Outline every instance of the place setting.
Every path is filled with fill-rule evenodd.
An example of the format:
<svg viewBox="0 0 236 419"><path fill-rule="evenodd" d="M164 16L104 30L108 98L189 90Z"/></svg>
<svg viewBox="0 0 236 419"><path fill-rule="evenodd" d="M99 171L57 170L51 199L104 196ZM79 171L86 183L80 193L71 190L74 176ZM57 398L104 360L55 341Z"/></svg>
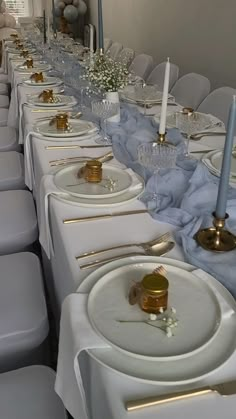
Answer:
<svg viewBox="0 0 236 419"><path fill-rule="evenodd" d="M27 104L30 105L35 108L53 108L68 107L66 106L72 107L76 105L78 103L75 97L62 94L61 95L60 92L55 92L52 87L52 89L48 89L50 88L44 90L38 94L31 95L27 95ZM64 89L62 92L63 93Z"/></svg>

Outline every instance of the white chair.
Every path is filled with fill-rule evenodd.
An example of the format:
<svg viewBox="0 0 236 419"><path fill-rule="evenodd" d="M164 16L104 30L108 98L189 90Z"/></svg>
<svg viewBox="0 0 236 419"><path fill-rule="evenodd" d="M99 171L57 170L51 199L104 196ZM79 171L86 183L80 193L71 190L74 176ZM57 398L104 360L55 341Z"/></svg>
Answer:
<svg viewBox="0 0 236 419"><path fill-rule="evenodd" d="M117 58L116 60L122 63L128 67L129 67L133 60L135 56L135 53L133 49L129 48L124 48L120 53Z"/></svg>
<svg viewBox="0 0 236 419"><path fill-rule="evenodd" d="M9 92L8 87L9 86L5 83L0 82L0 95L7 95L8 97Z"/></svg>
<svg viewBox="0 0 236 419"><path fill-rule="evenodd" d="M137 76L138 76L144 80L146 80L151 71L153 67L153 58L149 55L145 54L141 54L137 56L136 56L132 62L129 68L129 70L135 74Z"/></svg>
<svg viewBox="0 0 236 419"><path fill-rule="evenodd" d="M25 189L24 174L24 164L23 155L15 151L10 151L6 152L0 152L0 191L9 190L21 189Z"/></svg>
<svg viewBox="0 0 236 419"><path fill-rule="evenodd" d="M210 113L218 118L226 124L228 120L228 115L233 96L236 95L236 89L229 87L221 87L211 92L203 101L200 105L197 110L204 113Z"/></svg>
<svg viewBox="0 0 236 419"><path fill-rule="evenodd" d="M4 108L8 109L10 104L9 97L5 95L0 95L0 108Z"/></svg>
<svg viewBox="0 0 236 419"><path fill-rule="evenodd" d="M104 41L104 52L106 53L111 46L112 44L112 40L108 38L105 38Z"/></svg>
<svg viewBox="0 0 236 419"><path fill-rule="evenodd" d="M54 391L55 375L54 371L47 367L37 365L20 369L2 374L0 374L0 397L1 413L2 419L67 419L65 409L60 399Z"/></svg>
<svg viewBox="0 0 236 419"><path fill-rule="evenodd" d="M0 191L0 198L0 255L4 255L23 251L30 248L31 245L36 241L38 237L37 220L34 203L31 193L25 190L12 190L8 191Z"/></svg>
<svg viewBox="0 0 236 419"><path fill-rule="evenodd" d="M10 127L4 126L5 127L0 127L0 152L5 151L16 151L20 149L20 147L18 143L18 137L17 133L15 129ZM0 112L1 114L1 109Z"/></svg>
<svg viewBox="0 0 236 419"><path fill-rule="evenodd" d="M4 73L1 73L0 76L0 83L8 84L8 75Z"/></svg>
<svg viewBox="0 0 236 419"><path fill-rule="evenodd" d="M118 43L119 42L114 42L107 51L106 54L110 56L113 60L116 60L118 56L119 55L123 48L122 44Z"/></svg>
<svg viewBox="0 0 236 419"><path fill-rule="evenodd" d="M89 25L89 31L90 47L91 47L93 52L96 51L96 29L94 25L90 24Z"/></svg>
<svg viewBox="0 0 236 419"><path fill-rule="evenodd" d="M0 305L1 309L0 324L0 372L8 371L37 363L45 362L47 358L47 348L46 341L49 329L46 303L44 293L43 281L40 263L38 257L32 253L27 252L0 256Z"/></svg>
<svg viewBox="0 0 236 419"><path fill-rule="evenodd" d="M190 107L196 110L205 97L209 94L210 90L210 81L205 77L199 74L193 73L189 73L180 78L176 83L170 93L175 97L176 102L186 107Z"/></svg>
<svg viewBox="0 0 236 419"><path fill-rule="evenodd" d="M166 65L166 62L162 62L156 66L148 77L147 80L147 84L156 84L161 89L159 90L163 90L165 71ZM170 91L176 82L178 78L179 74L179 68L176 64L170 63L170 72L169 87L169 91Z"/></svg>
<svg viewBox="0 0 236 419"><path fill-rule="evenodd" d="M0 127L6 127L8 123L8 109L0 108Z"/></svg>

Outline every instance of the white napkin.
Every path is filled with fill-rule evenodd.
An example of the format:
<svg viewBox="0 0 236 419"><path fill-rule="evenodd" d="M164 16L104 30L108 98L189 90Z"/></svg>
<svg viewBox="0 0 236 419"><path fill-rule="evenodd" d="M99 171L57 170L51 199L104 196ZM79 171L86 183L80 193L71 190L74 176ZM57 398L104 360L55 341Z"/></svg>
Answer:
<svg viewBox="0 0 236 419"><path fill-rule="evenodd" d="M40 207L38 217L39 215L39 240L49 260L50 256L54 254L53 245L50 228L49 221L49 195L58 195L62 197L68 197L70 193L65 193L58 189L54 183L54 175L46 175L41 179L40 188L40 193L39 197ZM136 175L131 169L126 169L132 178L132 184L129 190L136 190L140 188L141 184L140 180L138 179ZM112 215L112 210L108 210Z"/></svg>
<svg viewBox="0 0 236 419"><path fill-rule="evenodd" d="M110 346L97 335L90 324L87 313L87 304L88 294L70 294L64 301L62 307L62 313L60 325L60 336L59 349L56 380L55 385L55 390L62 400L66 408L74 418L88 419L88 413L85 394L80 369L79 360L79 356L81 352L88 349L101 348L109 348Z"/></svg>

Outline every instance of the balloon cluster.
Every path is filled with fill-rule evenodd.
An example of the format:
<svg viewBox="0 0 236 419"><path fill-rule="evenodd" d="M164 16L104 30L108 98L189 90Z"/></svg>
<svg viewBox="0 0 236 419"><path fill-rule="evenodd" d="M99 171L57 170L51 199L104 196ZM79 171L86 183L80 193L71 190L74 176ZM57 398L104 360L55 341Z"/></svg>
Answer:
<svg viewBox="0 0 236 419"><path fill-rule="evenodd" d="M6 5L5 1L1 0L0 1L0 28L8 27L9 28L13 28L16 26L16 22L15 17L8 13L6 13Z"/></svg>
<svg viewBox="0 0 236 419"><path fill-rule="evenodd" d="M87 7L86 3L82 0L58 0L55 6L55 15L58 17L64 17L68 23L72 23L76 22L79 16L79 15L83 15L87 12Z"/></svg>

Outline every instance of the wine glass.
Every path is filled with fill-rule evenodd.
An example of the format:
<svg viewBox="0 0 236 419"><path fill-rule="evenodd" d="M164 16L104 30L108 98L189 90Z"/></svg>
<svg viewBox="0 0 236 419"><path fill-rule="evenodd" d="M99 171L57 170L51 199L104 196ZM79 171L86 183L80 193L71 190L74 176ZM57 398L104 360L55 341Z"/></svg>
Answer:
<svg viewBox="0 0 236 419"><path fill-rule="evenodd" d="M103 139L98 141L99 143L104 144L112 144L110 139L107 136L107 125L106 123L107 119L115 115L119 112L119 103L114 103L110 102L107 100L100 100L96 101L92 101L92 112L104 122L104 134Z"/></svg>
<svg viewBox="0 0 236 419"><path fill-rule="evenodd" d="M186 150L185 155L186 157L190 157L189 148L189 144L191 133L193 132L194 128L194 123L196 119L196 117L195 113L192 108L182 108L184 109L180 112L176 112L175 115L175 125L186 138Z"/></svg>

